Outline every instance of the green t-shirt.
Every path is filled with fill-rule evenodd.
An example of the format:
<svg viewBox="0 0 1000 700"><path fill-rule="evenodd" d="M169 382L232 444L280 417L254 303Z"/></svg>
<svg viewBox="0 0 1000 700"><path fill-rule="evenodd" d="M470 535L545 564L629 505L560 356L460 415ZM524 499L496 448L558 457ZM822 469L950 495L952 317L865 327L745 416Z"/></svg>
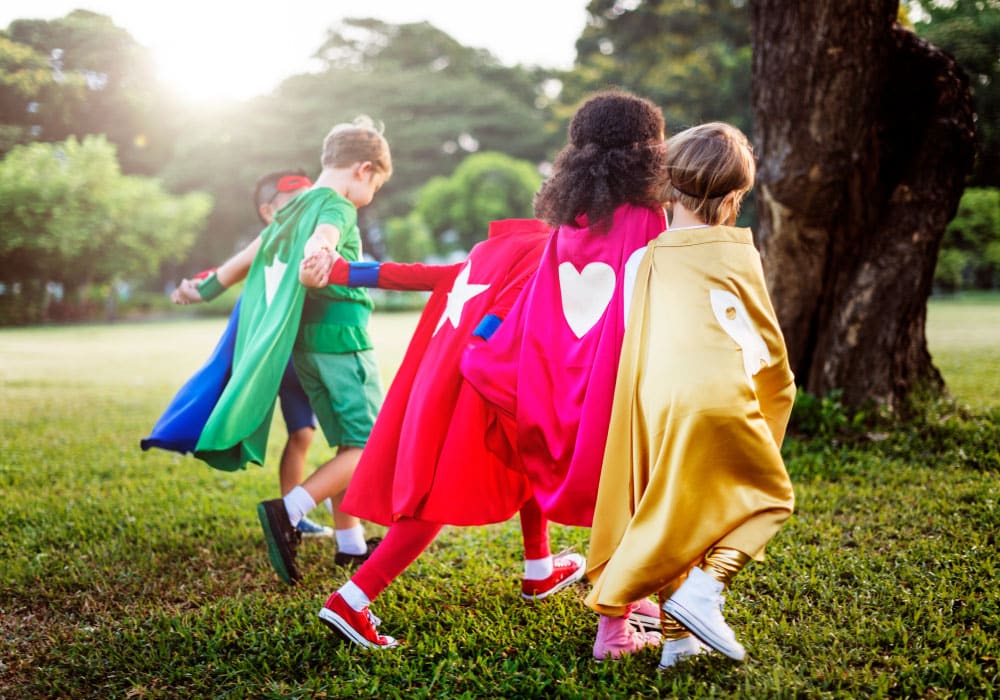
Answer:
<svg viewBox="0 0 1000 700"><path fill-rule="evenodd" d="M331 285L325 287L307 290L296 345L301 351L325 353L345 353L371 349L373 345L367 327L373 303L366 289ZM314 198L319 208L316 225L324 223L336 226L341 234L335 250L347 261L359 261L361 254L361 240L357 222L357 209L346 198L328 188L317 188L300 196Z"/></svg>

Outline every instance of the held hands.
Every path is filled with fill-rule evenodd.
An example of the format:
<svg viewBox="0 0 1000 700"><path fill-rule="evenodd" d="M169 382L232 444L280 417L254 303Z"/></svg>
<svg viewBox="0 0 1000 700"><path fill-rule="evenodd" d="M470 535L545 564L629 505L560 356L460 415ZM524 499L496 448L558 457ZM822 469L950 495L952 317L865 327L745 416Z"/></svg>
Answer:
<svg viewBox="0 0 1000 700"><path fill-rule="evenodd" d="M334 263L334 255L328 248L321 248L309 254L302 262L300 266L299 279L304 286L316 288L327 286L330 271Z"/></svg>
<svg viewBox="0 0 1000 700"><path fill-rule="evenodd" d="M172 293L171 298L172 302L179 305L185 305L193 303L199 303L203 301L201 296L197 289L198 281L189 279L184 279Z"/></svg>

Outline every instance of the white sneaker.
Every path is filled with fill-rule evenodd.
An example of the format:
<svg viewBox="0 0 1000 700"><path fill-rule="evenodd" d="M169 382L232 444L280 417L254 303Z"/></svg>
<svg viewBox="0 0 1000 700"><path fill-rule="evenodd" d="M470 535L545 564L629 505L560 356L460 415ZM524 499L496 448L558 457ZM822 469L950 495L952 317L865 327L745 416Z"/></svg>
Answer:
<svg viewBox="0 0 1000 700"><path fill-rule="evenodd" d="M740 661L746 657L745 649L736 639L735 634L725 621L721 611L723 603L722 593L724 585L696 566L681 586L663 606L663 609L709 646L732 659Z"/></svg>
<svg viewBox="0 0 1000 700"><path fill-rule="evenodd" d="M709 651L709 648L702 643L698 638L692 635L688 635L682 638L662 642L662 649L661 658L658 667L659 670L664 670L669 668L688 657L700 654Z"/></svg>

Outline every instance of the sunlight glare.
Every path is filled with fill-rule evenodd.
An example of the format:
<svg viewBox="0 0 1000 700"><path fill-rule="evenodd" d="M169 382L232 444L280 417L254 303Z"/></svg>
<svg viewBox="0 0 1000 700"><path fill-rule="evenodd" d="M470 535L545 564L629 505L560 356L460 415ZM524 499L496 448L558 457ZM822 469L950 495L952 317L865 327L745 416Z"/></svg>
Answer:
<svg viewBox="0 0 1000 700"><path fill-rule="evenodd" d="M263 12L260 7L248 6L235 13L230 5L199 2L200 10L170 15L159 13L155 19L149 14L142 16L142 25L134 27L136 35L152 52L159 76L180 98L195 102L215 102L240 99L270 93L289 75L312 71L317 67L311 55L323 40L326 28L340 17L331 9L314 7L310 16L313 22L304 27L298 14ZM297 5L296 12L304 11Z"/></svg>

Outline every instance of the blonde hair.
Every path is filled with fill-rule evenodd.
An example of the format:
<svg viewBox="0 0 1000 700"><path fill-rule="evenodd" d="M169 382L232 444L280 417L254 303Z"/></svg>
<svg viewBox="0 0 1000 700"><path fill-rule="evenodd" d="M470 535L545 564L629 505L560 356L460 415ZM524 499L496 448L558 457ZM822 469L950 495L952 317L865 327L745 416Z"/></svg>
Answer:
<svg viewBox="0 0 1000 700"><path fill-rule="evenodd" d="M711 225L734 223L744 196L753 186L756 170L752 147L745 134L731 125L721 122L712 122L690 128L675 135L666 142L666 168L667 180L663 201L679 203L700 219Z"/></svg>
<svg viewBox="0 0 1000 700"><path fill-rule="evenodd" d="M383 173L387 181L392 173L392 162L388 143L383 135L384 125L377 123L366 115L361 115L349 123L336 124L324 139L320 164L325 168L347 167L355 163L370 161L376 172Z"/></svg>

